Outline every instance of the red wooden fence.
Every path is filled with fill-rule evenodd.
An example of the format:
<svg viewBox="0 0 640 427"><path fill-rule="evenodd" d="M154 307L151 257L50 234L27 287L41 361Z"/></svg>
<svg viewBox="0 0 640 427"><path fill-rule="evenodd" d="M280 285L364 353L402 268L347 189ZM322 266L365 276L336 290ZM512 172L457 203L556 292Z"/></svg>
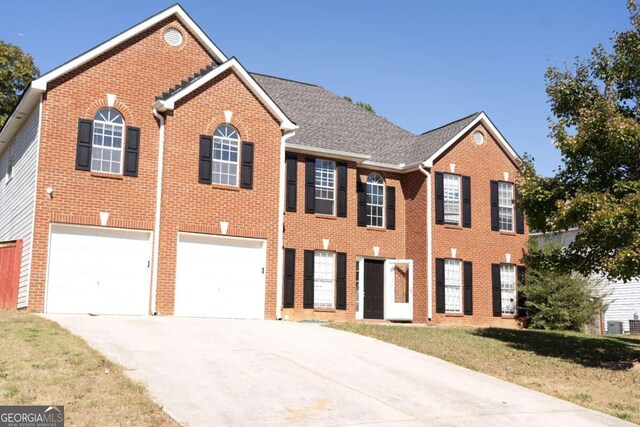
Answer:
<svg viewBox="0 0 640 427"><path fill-rule="evenodd" d="M0 242L0 309L17 309L17 304L18 288L22 249L22 240L7 242Z"/></svg>

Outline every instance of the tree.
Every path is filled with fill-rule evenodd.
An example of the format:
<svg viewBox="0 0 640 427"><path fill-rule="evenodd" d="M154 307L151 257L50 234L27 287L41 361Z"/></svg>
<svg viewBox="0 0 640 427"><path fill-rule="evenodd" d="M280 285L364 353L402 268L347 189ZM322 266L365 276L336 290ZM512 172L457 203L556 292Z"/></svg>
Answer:
<svg viewBox="0 0 640 427"><path fill-rule="evenodd" d="M0 41L0 128L3 126L6 120L13 110L19 99L21 94L28 86L33 79L39 77L39 70L34 64L32 56L24 53L20 47Z"/></svg>
<svg viewBox="0 0 640 427"><path fill-rule="evenodd" d="M527 266L526 281L521 290L524 296L526 316L520 319L526 327L537 329L568 330L579 331L587 324L592 321L598 310L604 310L604 294L601 281L593 276L587 276L572 272L565 272L550 265L529 260ZM552 253L561 249L561 244L556 241L549 242L539 248L533 237L529 249L534 252Z"/></svg>
<svg viewBox="0 0 640 427"><path fill-rule="evenodd" d="M561 153L564 165L551 178L536 175L532 157L525 158L520 179L522 202L531 229L543 231L560 231L576 227L580 230L575 241L567 247L549 254L535 253L530 256L545 256L559 267L587 275L595 272L626 280L640 275L640 16L636 0L629 0L628 5L632 27L627 31L613 34L613 49L610 53L602 46L595 47L590 58L576 61L573 69L551 67L546 71L547 92L554 117L550 121L550 134Z"/></svg>
<svg viewBox="0 0 640 427"><path fill-rule="evenodd" d="M373 108L370 104L359 101L355 102L349 96L345 96L342 98L370 112L375 114L375 110Z"/></svg>

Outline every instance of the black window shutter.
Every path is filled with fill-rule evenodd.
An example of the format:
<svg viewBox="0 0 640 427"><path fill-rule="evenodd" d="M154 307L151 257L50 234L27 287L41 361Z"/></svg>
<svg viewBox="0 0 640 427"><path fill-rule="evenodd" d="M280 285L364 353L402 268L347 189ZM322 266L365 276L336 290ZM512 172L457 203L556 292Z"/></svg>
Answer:
<svg viewBox="0 0 640 427"><path fill-rule="evenodd" d="M357 225L360 227L367 227L367 212L366 189L366 185L358 179L357 184Z"/></svg>
<svg viewBox="0 0 640 427"><path fill-rule="evenodd" d="M241 182L240 187L247 189L253 189L254 148L254 144L251 142L242 142L241 165Z"/></svg>
<svg viewBox="0 0 640 427"><path fill-rule="evenodd" d="M439 172L435 172L435 220L436 224L444 224L444 188L443 173Z"/></svg>
<svg viewBox="0 0 640 427"><path fill-rule="evenodd" d="M500 264L491 264L492 278L492 291L493 311L493 315L499 317L502 315L501 287L500 268Z"/></svg>
<svg viewBox="0 0 640 427"><path fill-rule="evenodd" d="M296 212L297 202L297 155L293 154L287 154L286 159L286 210L290 212Z"/></svg>
<svg viewBox="0 0 640 427"><path fill-rule="evenodd" d="M286 308L294 308L295 273L295 249L286 248L284 254L284 276L283 307Z"/></svg>
<svg viewBox="0 0 640 427"><path fill-rule="evenodd" d="M347 176L348 170L346 162L336 162L337 174L337 208L336 213L338 217L347 217Z"/></svg>
<svg viewBox="0 0 640 427"><path fill-rule="evenodd" d="M518 187L519 186L515 186L516 202L516 215L515 219L516 225L516 232L519 234L524 234L524 212L519 208L521 197Z"/></svg>
<svg viewBox="0 0 640 427"><path fill-rule="evenodd" d="M436 313L445 313L445 276L444 259L440 258L436 258L435 262L436 268Z"/></svg>
<svg viewBox="0 0 640 427"><path fill-rule="evenodd" d="M212 184L212 152L213 148L212 143L212 136L202 135L200 136L199 157L199 183L204 184Z"/></svg>
<svg viewBox="0 0 640 427"><path fill-rule="evenodd" d="M92 138L92 121L83 119L79 119L77 139L76 159L75 170L91 171L91 160Z"/></svg>
<svg viewBox="0 0 640 427"><path fill-rule="evenodd" d="M495 231L499 231L499 201L498 186L498 182L492 180L490 183L490 191L491 213L491 230Z"/></svg>
<svg viewBox="0 0 640 427"><path fill-rule="evenodd" d="M311 157L306 157L305 160L305 213L315 213L315 158Z"/></svg>
<svg viewBox="0 0 640 427"><path fill-rule="evenodd" d="M347 305L346 277L347 275L346 271L347 267L347 253L337 252L336 285L336 308L341 310L345 310Z"/></svg>
<svg viewBox="0 0 640 427"><path fill-rule="evenodd" d="M139 151L140 133L140 129L135 127L127 127L126 130L125 154L124 175L128 176L137 177L138 175Z"/></svg>
<svg viewBox="0 0 640 427"><path fill-rule="evenodd" d="M468 261L463 261L464 275L464 315L473 315L473 306L472 283L473 279L472 268L472 262Z"/></svg>
<svg viewBox="0 0 640 427"><path fill-rule="evenodd" d="M303 308L314 308L314 251L308 250L304 250L304 271L303 304Z"/></svg>
<svg viewBox="0 0 640 427"><path fill-rule="evenodd" d="M517 266L517 281L517 314L519 318L526 317L526 309L525 305L526 301L526 297L524 291L522 287L526 282L526 270L525 266Z"/></svg>
<svg viewBox="0 0 640 427"><path fill-rule="evenodd" d="M386 189L386 199L387 197L386 204L387 202L386 211L386 228L391 230L395 230L396 224L396 191L395 187L389 187L389 185Z"/></svg>
<svg viewBox="0 0 640 427"><path fill-rule="evenodd" d="M470 176L462 176L462 210L463 218L462 225L467 228L471 227L471 193Z"/></svg>

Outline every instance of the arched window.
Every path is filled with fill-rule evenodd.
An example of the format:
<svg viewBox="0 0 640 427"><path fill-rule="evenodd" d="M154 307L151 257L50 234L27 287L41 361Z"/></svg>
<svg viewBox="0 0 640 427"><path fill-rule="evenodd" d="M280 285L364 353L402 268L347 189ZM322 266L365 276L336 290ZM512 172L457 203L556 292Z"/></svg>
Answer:
<svg viewBox="0 0 640 427"><path fill-rule="evenodd" d="M237 186L238 182L239 145L240 139L237 131L232 125L224 124L217 127L214 133L213 144L212 168L213 172L212 181L215 184L219 184Z"/></svg>
<svg viewBox="0 0 640 427"><path fill-rule="evenodd" d="M112 108L103 108L98 111L94 117L93 126L93 132L91 156L91 170L93 171L118 174L122 174L124 122L122 115L116 110Z"/></svg>
<svg viewBox="0 0 640 427"><path fill-rule="evenodd" d="M370 173L367 178L367 187L366 191L367 203L367 226L384 227L384 179L377 173Z"/></svg>

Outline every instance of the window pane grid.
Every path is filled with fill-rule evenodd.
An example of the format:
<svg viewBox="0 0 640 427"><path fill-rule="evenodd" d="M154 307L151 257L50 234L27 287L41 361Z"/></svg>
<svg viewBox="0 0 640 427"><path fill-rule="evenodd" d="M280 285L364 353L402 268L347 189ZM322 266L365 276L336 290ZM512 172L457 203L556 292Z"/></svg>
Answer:
<svg viewBox="0 0 640 427"><path fill-rule="evenodd" d="M124 122L121 115L111 108L99 110L94 119L93 126L91 162L91 171L119 174L121 174L123 147Z"/></svg>
<svg viewBox="0 0 640 427"><path fill-rule="evenodd" d="M513 184L504 182L500 182L498 185L499 192L499 229L505 231L513 231Z"/></svg>
<svg viewBox="0 0 640 427"><path fill-rule="evenodd" d="M445 312L460 313L462 310L462 291L461 268L461 263L459 260L447 259L445 261Z"/></svg>
<svg viewBox="0 0 640 427"><path fill-rule="evenodd" d="M323 251L316 251L314 254L314 308L334 308L335 292L334 272L335 266L334 257L334 253Z"/></svg>
<svg viewBox="0 0 640 427"><path fill-rule="evenodd" d="M502 314L511 315L515 314L516 302L516 284L515 265L501 265L500 268L501 294L501 298Z"/></svg>
<svg viewBox="0 0 640 427"><path fill-rule="evenodd" d="M329 200L334 201L335 183L335 166L333 161L320 160L316 160L315 177L315 195L317 199Z"/></svg>
<svg viewBox="0 0 640 427"><path fill-rule="evenodd" d="M212 169L212 182L217 184L237 186L239 151L239 136L236 130L232 126L224 124L218 127L214 133L213 146Z"/></svg>
<svg viewBox="0 0 640 427"><path fill-rule="evenodd" d="M443 178L444 186L444 215L445 223L460 225L460 178L458 175L444 174Z"/></svg>
<svg viewBox="0 0 640 427"><path fill-rule="evenodd" d="M367 201L367 226L383 227L384 223L384 182L380 175L374 173L368 176L367 181L366 197Z"/></svg>

